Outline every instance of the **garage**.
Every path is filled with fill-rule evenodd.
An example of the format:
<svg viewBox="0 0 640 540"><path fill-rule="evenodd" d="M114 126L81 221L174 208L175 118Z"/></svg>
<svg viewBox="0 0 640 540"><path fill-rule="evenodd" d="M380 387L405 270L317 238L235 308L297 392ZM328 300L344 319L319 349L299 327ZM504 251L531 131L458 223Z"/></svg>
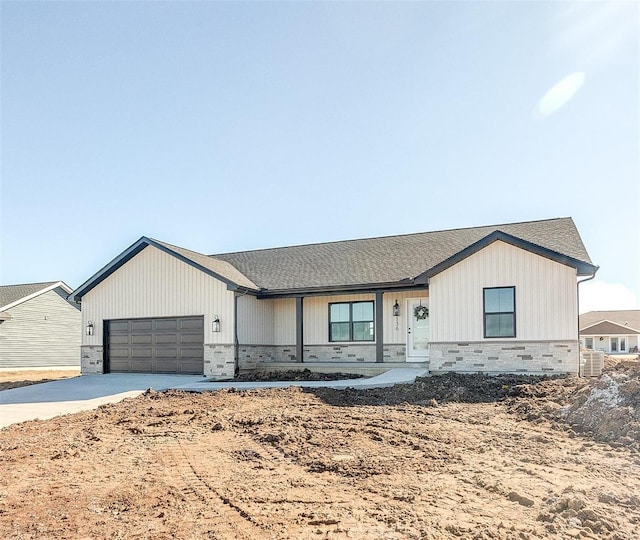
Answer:
<svg viewBox="0 0 640 540"><path fill-rule="evenodd" d="M105 323L106 334L105 338L107 363L105 371L118 372L202 374L204 367L204 322L202 316L188 317L146 318L142 319L110 320Z"/></svg>

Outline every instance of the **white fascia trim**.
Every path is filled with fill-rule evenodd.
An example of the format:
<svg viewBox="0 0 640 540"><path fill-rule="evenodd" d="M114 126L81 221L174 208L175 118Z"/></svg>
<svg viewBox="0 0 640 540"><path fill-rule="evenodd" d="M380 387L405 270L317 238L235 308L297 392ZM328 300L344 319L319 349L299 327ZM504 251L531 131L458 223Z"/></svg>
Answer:
<svg viewBox="0 0 640 540"><path fill-rule="evenodd" d="M63 281L59 281L38 291L13 302L4 306L0 306L0 311L5 311L34 298L45 293L55 289L59 287L66 291L69 295L72 291Z"/></svg>

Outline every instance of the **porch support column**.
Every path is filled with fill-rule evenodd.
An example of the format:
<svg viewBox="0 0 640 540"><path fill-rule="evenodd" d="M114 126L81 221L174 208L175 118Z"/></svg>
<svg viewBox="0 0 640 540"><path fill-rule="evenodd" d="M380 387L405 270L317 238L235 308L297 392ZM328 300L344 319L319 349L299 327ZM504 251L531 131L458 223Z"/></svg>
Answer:
<svg viewBox="0 0 640 540"><path fill-rule="evenodd" d="M296 297L296 361L302 363L303 361L303 297Z"/></svg>
<svg viewBox="0 0 640 540"><path fill-rule="evenodd" d="M384 337L383 332L383 292L376 292L375 301L375 325L376 347L376 362L380 363L384 361L383 341Z"/></svg>

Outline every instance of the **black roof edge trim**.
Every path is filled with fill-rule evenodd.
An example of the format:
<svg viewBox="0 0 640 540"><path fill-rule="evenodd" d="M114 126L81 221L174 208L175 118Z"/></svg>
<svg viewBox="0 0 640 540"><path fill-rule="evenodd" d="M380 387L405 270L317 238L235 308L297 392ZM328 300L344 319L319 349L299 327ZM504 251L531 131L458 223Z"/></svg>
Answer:
<svg viewBox="0 0 640 540"><path fill-rule="evenodd" d="M157 242L147 238L149 244L161 250L166 253L175 257L185 263L201 271L206 274L219 280L226 284L228 289L232 291L237 289L239 285L233 281L207 268L184 256Z"/></svg>
<svg viewBox="0 0 640 540"><path fill-rule="evenodd" d="M217 279L223 282L227 285L228 290L236 290L240 287L236 283L199 264L184 256L157 242L147 237L143 236L128 248L102 268L73 292L73 299L78 303L83 296L129 261L149 245L154 247L203 272L208 275Z"/></svg>
<svg viewBox="0 0 640 540"><path fill-rule="evenodd" d="M344 285L340 286L314 287L295 289L264 290L259 291L257 295L258 299L279 298L289 298L314 296L349 294L366 294L375 292L386 291L390 292L402 290L421 289L426 289L427 287L423 285L417 285L413 281L407 282L403 280L402 282L391 282L367 284Z"/></svg>
<svg viewBox="0 0 640 540"><path fill-rule="evenodd" d="M554 261L577 269L577 276L592 275L597 271L598 267L594 265L557 252L504 232L497 230L486 236L416 277L414 281L417 283L425 283L430 278L454 265L498 240L502 241Z"/></svg>
<svg viewBox="0 0 640 540"><path fill-rule="evenodd" d="M97 285L112 274L144 249L149 245L149 239L143 236L133 244L113 259L87 280L72 292L73 301L80 302L82 297Z"/></svg>

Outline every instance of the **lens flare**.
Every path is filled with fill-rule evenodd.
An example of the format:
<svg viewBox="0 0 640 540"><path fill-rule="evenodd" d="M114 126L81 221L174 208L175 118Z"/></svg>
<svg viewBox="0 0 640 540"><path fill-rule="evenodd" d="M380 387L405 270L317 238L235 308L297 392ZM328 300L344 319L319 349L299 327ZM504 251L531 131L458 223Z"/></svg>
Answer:
<svg viewBox="0 0 640 540"><path fill-rule="evenodd" d="M585 80L585 72L576 72L568 75L561 80L548 90L538 103L535 112L537 116L546 117L554 113L568 103L573 98L583 85Z"/></svg>

